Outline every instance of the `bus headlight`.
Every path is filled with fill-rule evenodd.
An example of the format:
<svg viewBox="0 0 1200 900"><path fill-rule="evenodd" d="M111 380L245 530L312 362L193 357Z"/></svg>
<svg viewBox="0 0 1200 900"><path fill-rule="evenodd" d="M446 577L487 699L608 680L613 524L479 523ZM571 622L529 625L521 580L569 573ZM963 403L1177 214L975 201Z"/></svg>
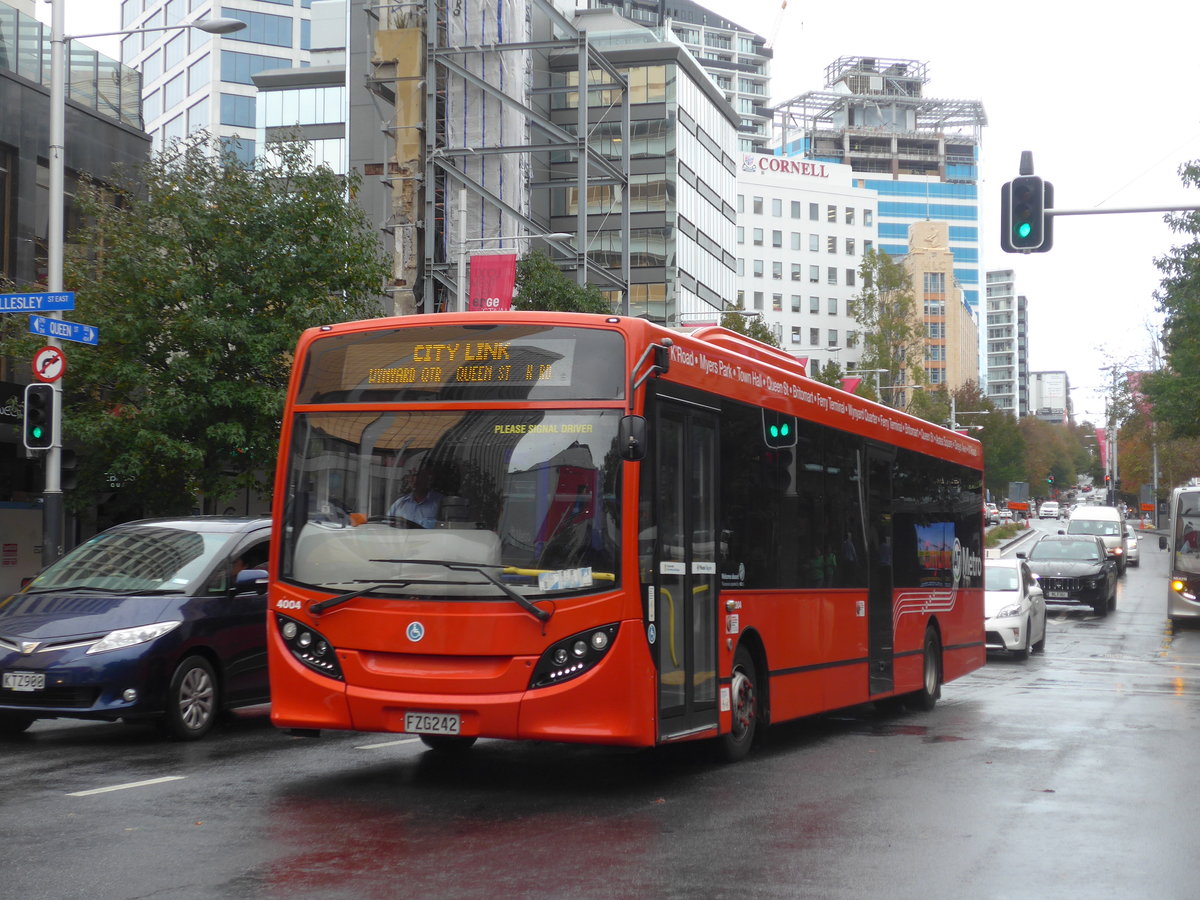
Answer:
<svg viewBox="0 0 1200 900"><path fill-rule="evenodd" d="M1193 602L1197 599L1195 591L1190 589L1188 583L1181 579L1175 579L1171 581L1171 589L1178 593L1186 599Z"/></svg>
<svg viewBox="0 0 1200 900"><path fill-rule="evenodd" d="M555 643L543 653L534 670L530 683L530 688L539 688L563 682L578 677L593 668L604 656L612 644L618 629L618 624L614 623L576 634Z"/></svg>
<svg viewBox="0 0 1200 900"><path fill-rule="evenodd" d="M329 677L342 680L343 676L334 650L325 637L316 630L305 624L277 613L275 617L280 635L294 659L312 670Z"/></svg>

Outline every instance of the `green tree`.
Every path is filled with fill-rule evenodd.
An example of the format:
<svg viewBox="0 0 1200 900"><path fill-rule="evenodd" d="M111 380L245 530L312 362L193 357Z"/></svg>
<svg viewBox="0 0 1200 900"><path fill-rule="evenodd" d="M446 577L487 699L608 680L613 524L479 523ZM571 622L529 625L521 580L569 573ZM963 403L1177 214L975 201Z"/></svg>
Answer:
<svg viewBox="0 0 1200 900"><path fill-rule="evenodd" d="M64 436L81 448L77 507L88 505L95 493L119 487L126 515L187 512L203 494L205 511L217 511L239 490L269 491L272 482L282 405L293 351L300 331L312 326L378 314L377 296L388 272L377 237L359 208L346 195L358 185L309 162L303 144L274 144L269 159L249 168L216 153L207 135L196 135L157 154L113 189L85 183L76 199L84 225L72 236L66 261L66 284L77 292L77 318L99 328L100 344L70 351Z"/></svg>
<svg viewBox="0 0 1200 900"><path fill-rule="evenodd" d="M923 353L924 336L917 317L911 278L903 265L893 260L886 252L871 250L864 255L860 268L862 288L854 301L854 315L862 330L863 351L858 368L883 370L878 374L880 391L884 403L895 406L900 396L908 397L911 391L900 390L899 385L924 384Z"/></svg>
<svg viewBox="0 0 1200 900"><path fill-rule="evenodd" d="M1187 236L1187 242L1154 262L1163 276L1155 297L1164 316L1162 342L1166 366L1142 379L1141 386L1153 408L1153 416L1162 427L1161 437L1200 437L1200 213L1195 211L1167 216L1172 231ZM1200 187L1200 160L1185 163L1180 170L1182 182L1189 187Z"/></svg>
<svg viewBox="0 0 1200 900"><path fill-rule="evenodd" d="M569 278L544 251L535 250L518 259L513 306L515 310L532 310L613 314L612 306L595 285L580 286Z"/></svg>
<svg viewBox="0 0 1200 900"><path fill-rule="evenodd" d="M720 325L723 327L754 339L773 347L780 348L780 342L772 332L770 327L761 315L744 315L744 304L740 300L736 307L728 309L721 314Z"/></svg>

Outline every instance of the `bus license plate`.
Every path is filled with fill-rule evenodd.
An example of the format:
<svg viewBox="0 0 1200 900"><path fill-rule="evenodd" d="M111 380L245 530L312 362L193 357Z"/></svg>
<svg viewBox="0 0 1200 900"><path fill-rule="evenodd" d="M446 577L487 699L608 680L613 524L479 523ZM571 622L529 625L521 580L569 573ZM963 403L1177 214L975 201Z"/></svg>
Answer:
<svg viewBox="0 0 1200 900"><path fill-rule="evenodd" d="M1063 591L1051 591L1046 595L1050 598L1066 598L1070 597L1069 592Z"/></svg>
<svg viewBox="0 0 1200 900"><path fill-rule="evenodd" d="M44 673L17 671L3 672L2 683L2 689L23 692L31 692L45 689L45 677Z"/></svg>
<svg viewBox="0 0 1200 900"><path fill-rule="evenodd" d="M443 713L406 712L404 732L422 734L458 735L460 731L460 718L459 714Z"/></svg>

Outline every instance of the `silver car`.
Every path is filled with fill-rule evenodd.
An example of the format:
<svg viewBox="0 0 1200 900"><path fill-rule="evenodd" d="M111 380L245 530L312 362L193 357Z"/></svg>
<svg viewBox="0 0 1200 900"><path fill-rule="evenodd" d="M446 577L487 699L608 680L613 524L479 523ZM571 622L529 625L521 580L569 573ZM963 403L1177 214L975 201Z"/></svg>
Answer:
<svg viewBox="0 0 1200 900"><path fill-rule="evenodd" d="M1139 540L1136 530L1131 526L1125 525L1125 558L1127 566L1139 566Z"/></svg>
<svg viewBox="0 0 1200 900"><path fill-rule="evenodd" d="M984 564L984 587L985 639L987 651L1005 651L1022 659L1028 658L1031 651L1043 651L1046 639L1046 607L1043 593L1026 560L1018 558L988 558Z"/></svg>

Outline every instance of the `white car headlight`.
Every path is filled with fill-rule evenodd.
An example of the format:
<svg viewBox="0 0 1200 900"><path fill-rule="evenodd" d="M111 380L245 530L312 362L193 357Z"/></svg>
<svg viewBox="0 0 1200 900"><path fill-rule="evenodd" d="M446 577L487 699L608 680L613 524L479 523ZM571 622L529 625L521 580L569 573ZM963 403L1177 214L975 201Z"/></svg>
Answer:
<svg viewBox="0 0 1200 900"><path fill-rule="evenodd" d="M1019 601L1008 604L1000 609L993 618L1003 618L1012 617L1020 615L1021 610L1021 606Z"/></svg>
<svg viewBox="0 0 1200 900"><path fill-rule="evenodd" d="M98 641L85 652L89 655L120 649L146 642L151 641L168 633L180 625L181 621L168 621L158 623L113 631Z"/></svg>

